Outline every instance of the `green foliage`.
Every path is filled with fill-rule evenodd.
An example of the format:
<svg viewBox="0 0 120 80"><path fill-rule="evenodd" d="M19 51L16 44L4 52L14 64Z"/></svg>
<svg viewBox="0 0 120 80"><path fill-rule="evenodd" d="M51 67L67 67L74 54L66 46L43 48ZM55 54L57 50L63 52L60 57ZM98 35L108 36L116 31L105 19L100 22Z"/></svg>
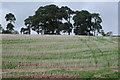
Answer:
<svg viewBox="0 0 120 80"><path fill-rule="evenodd" d="M4 30L3 29L2 34L12 34L12 32L8 30Z"/></svg>
<svg viewBox="0 0 120 80"><path fill-rule="evenodd" d="M84 10L80 11L76 11L75 15L73 17L75 29L74 28L74 33L77 35L91 35L92 36L94 32L94 37L95 35L96 29L99 33L101 28L102 30L102 26L99 24L103 21L102 20L99 15L100 14L94 13L92 14L87 11L87 10ZM94 22L91 21L94 20ZM91 32L92 30L92 34Z"/></svg>
<svg viewBox="0 0 120 80"><path fill-rule="evenodd" d="M5 17L6 21L10 21L11 24L13 21L13 24L16 20L15 16L13 15L15 14L9 13L8 14L7 13Z"/></svg>
<svg viewBox="0 0 120 80"><path fill-rule="evenodd" d="M112 31L110 31L106 33L105 34L104 30L101 30L100 34L101 32L101 35L106 36L112 36Z"/></svg>
<svg viewBox="0 0 120 80"><path fill-rule="evenodd" d="M20 33L23 34L21 33L25 34L29 34L30 33L28 28L21 28Z"/></svg>
<svg viewBox="0 0 120 80"><path fill-rule="evenodd" d="M59 26L59 30L63 31L63 33L67 32L69 36L71 31L72 33L72 29L73 27L71 23L64 22L66 23L64 23Z"/></svg>
<svg viewBox="0 0 120 80"><path fill-rule="evenodd" d="M13 24L9 23L8 22L6 29L12 32L14 29L12 28L14 28Z"/></svg>
<svg viewBox="0 0 120 80"><path fill-rule="evenodd" d="M16 19L14 15L15 14L10 13L6 14L5 18L7 22L8 21L10 22L8 23L6 28L7 30L2 29L2 33L5 34L18 34L18 32L14 30L14 26L15 27L12 23L15 23Z"/></svg>
<svg viewBox="0 0 120 80"><path fill-rule="evenodd" d="M95 34L96 30L98 35L98 31L100 34L100 29L102 29L102 26L99 24L103 21L102 20L99 14L97 13L90 13L86 10L76 11L71 10L69 7L65 6L63 6L60 8L57 6L53 4L49 5L39 7L33 16L29 16L28 18L24 20L26 27L27 25L28 32L30 35L31 29L39 34L41 33L42 34L60 34L60 32L67 32L69 36L70 34L71 33L73 28L73 24L70 22L72 18L74 21L74 31L75 35L88 35L93 36L93 32L95 36L96 32ZM64 20L67 22L63 23L63 21ZM92 21L93 20L95 21Z"/></svg>
<svg viewBox="0 0 120 80"><path fill-rule="evenodd" d="M19 34L19 32L14 30L15 31L3 30L2 29L2 34Z"/></svg>

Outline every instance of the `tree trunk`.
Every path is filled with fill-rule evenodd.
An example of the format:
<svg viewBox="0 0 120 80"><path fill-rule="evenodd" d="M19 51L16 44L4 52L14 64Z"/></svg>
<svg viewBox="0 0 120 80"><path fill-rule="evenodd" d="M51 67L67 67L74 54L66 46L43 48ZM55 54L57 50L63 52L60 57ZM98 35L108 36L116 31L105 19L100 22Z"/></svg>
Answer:
<svg viewBox="0 0 120 80"><path fill-rule="evenodd" d="M95 29L94 31L94 37L95 35Z"/></svg>
<svg viewBox="0 0 120 80"><path fill-rule="evenodd" d="M69 17L68 24L70 30L70 15L69 13ZM69 30L68 35L70 35L70 31Z"/></svg>
<svg viewBox="0 0 120 80"><path fill-rule="evenodd" d="M52 34L54 34L54 31L52 29Z"/></svg>
<svg viewBox="0 0 120 80"><path fill-rule="evenodd" d="M97 37L98 35L98 30L97 32Z"/></svg>
<svg viewBox="0 0 120 80"><path fill-rule="evenodd" d="M38 36L40 32L39 29L39 25L38 27Z"/></svg>
<svg viewBox="0 0 120 80"><path fill-rule="evenodd" d="M70 32L68 32L68 35L70 35Z"/></svg>
<svg viewBox="0 0 120 80"><path fill-rule="evenodd" d="M28 25L28 30L29 36L31 34L30 27Z"/></svg>

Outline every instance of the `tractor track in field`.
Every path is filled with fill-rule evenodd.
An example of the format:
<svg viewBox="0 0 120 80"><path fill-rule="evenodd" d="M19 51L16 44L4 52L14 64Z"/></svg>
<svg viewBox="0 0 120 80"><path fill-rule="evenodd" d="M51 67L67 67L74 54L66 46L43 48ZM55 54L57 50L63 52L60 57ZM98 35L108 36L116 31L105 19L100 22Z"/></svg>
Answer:
<svg viewBox="0 0 120 80"><path fill-rule="evenodd" d="M2 73L6 73L17 72L35 72L48 71L55 70L59 70L72 71L90 71L103 69L107 69L114 68L118 68L118 66L112 66L108 67L104 68L106 67L100 67L96 68L98 67L94 68L90 67L92 68L49 68L35 69L2 69Z"/></svg>
<svg viewBox="0 0 120 80"><path fill-rule="evenodd" d="M8 74L2 75L2 78L40 78L44 79L42 78L47 79L53 79L58 78L56 79L62 78L75 79L82 77L82 75L76 74L66 74L68 73L62 74L51 74L53 73L49 74L42 74L38 73L36 74ZM104 74L112 74L114 72L118 72L118 70L113 70L113 72L108 72ZM94 75L94 77L101 77L101 74L97 74L99 75ZM111 66L113 67L109 67L111 68L115 68L115 66ZM45 69L44 69L45 71L47 70ZM57 70L59 70L58 68ZM36 70L37 70L37 69L36 68ZM49 70L50 70L50 69L49 68ZM51 70L52 70L52 69L51 68ZM55 69L54 68L54 70L55 70ZM43 70L42 69L42 71L43 71ZM4 73L5 73L5 72L4 71ZM103 76L103 78L104 78L104 77Z"/></svg>
<svg viewBox="0 0 120 80"><path fill-rule="evenodd" d="M52 79L59 78L71 78L69 79L74 78L80 78L81 76L82 75L78 75L64 74L19 74L21 75L17 74L10 74L8 75L3 75L2 78L47 78L45 79L54 78Z"/></svg>

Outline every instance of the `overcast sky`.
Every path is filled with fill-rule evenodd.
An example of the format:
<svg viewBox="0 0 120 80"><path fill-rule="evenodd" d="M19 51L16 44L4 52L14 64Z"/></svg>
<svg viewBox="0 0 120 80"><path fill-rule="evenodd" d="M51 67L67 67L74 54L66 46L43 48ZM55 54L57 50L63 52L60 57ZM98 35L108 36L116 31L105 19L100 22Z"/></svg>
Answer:
<svg viewBox="0 0 120 80"><path fill-rule="evenodd" d="M28 16L32 16L35 12L40 6L43 6L51 4L55 4L60 7L63 6L67 6L71 8L71 9L75 11L78 10L87 10L91 13L99 13L103 21L102 23L103 29L106 31L104 32L112 31L114 35L115 34L118 34L118 3L116 2L2 2L2 14L1 18L2 16L2 19L2 20L0 18L0 22L2 21L2 25L2 26L6 27L7 22L6 22L4 17L5 17L6 14L12 12L15 16L17 20L16 21L15 26L15 30L21 31L19 30L21 29L19 28L24 27L24 21ZM0 4L1 6L1 2Z"/></svg>

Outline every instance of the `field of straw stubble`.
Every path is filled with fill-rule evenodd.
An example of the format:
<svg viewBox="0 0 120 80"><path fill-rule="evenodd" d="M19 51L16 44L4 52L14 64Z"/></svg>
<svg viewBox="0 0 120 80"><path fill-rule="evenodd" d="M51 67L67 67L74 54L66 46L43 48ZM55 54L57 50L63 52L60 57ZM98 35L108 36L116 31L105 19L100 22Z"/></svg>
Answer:
<svg viewBox="0 0 120 80"><path fill-rule="evenodd" d="M2 78L118 78L118 37L103 37L81 36L77 36L57 35L11 35L3 34L2 36L2 40L0 44L2 44L2 67L1 65L2 71Z"/></svg>

